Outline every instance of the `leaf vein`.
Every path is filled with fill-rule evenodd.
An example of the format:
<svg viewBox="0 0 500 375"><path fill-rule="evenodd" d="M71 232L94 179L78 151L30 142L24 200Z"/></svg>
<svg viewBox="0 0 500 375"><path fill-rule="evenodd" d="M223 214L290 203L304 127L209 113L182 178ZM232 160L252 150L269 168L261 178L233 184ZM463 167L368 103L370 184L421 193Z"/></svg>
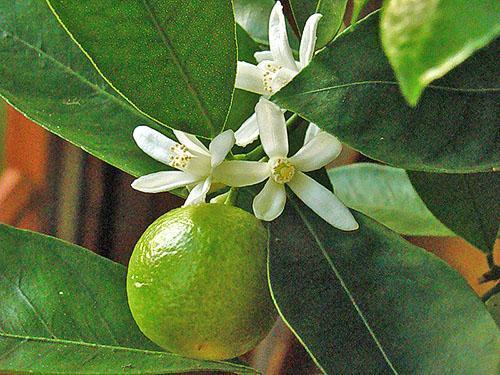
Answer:
<svg viewBox="0 0 500 375"><path fill-rule="evenodd" d="M42 316L36 309L35 307L27 296L23 291L19 283L15 283L10 280L4 275L3 276L0 272L0 276L1 276L12 285L13 285L15 290L17 293L21 298L25 304L27 306L32 310L35 316L43 326L50 335L55 338L56 336L48 324Z"/></svg>
<svg viewBox="0 0 500 375"><path fill-rule="evenodd" d="M293 94L297 96L302 95L312 94L326 91L357 86L372 85L392 85L396 86L399 84L395 81L370 80L368 81L362 81L345 83L326 87L307 91L302 92L295 94ZM483 88L468 88L459 88L446 86L434 85L428 85L428 87L438 90L458 92L467 93L480 93L499 92L500 88L489 87Z"/></svg>
<svg viewBox="0 0 500 375"><path fill-rule="evenodd" d="M171 41L164 28L159 22L152 6L148 0L143 0L143 3L149 15L163 42L167 48L171 55L174 62L177 66L188 88L191 92L196 103L202 113L207 120L209 125L213 130L217 130L217 129L212 120L206 107L200 97L200 94L192 82L192 78L189 73L182 64L177 54Z"/></svg>
<svg viewBox="0 0 500 375"><path fill-rule="evenodd" d="M355 309L376 345L393 373L397 375L399 374L392 363L377 337L360 308L354 297L348 287L339 271L335 266L311 224L307 219L295 201L296 198L289 196L292 206L304 223L321 251L342 287Z"/></svg>
<svg viewBox="0 0 500 375"><path fill-rule="evenodd" d="M109 99L130 111L132 110L132 107L125 102L109 92L72 69L51 55L14 34L5 30L3 31L11 36L14 40L37 53L44 56L47 59L59 67L64 71L74 76L83 83L87 85L93 89L97 94L101 94L105 96Z"/></svg>

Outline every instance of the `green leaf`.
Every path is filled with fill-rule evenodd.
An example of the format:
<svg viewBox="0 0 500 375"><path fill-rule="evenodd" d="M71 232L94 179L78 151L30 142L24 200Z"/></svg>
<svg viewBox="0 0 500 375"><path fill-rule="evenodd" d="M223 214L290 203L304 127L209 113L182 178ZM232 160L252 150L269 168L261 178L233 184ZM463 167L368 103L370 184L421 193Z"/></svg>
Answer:
<svg viewBox="0 0 500 375"><path fill-rule="evenodd" d="M264 45L268 45L268 28L269 16L274 5L274 0L233 0L234 6L235 18L237 22L250 36L256 42Z"/></svg>
<svg viewBox="0 0 500 375"><path fill-rule="evenodd" d="M193 0L180 3L172 0L153 0L118 2L110 0L88 0L84 2L76 0L46 0L49 5L65 28L93 62L96 67L118 92L144 114L167 126L205 137L213 137L222 130L231 103L236 71L236 47L235 24L231 0Z"/></svg>
<svg viewBox="0 0 500 375"><path fill-rule="evenodd" d="M429 210L416 192L404 170L372 163L358 163L352 165L330 169L328 174L336 195L349 207L359 211L385 225L396 232L406 235L421 236L454 236L454 233L444 226Z"/></svg>
<svg viewBox="0 0 500 375"><path fill-rule="evenodd" d="M294 16L301 31L302 31L308 18L315 13L321 13L323 16L318 25L316 48L318 49L329 43L335 36L341 27L347 3L347 0L319 0L316 2L308 0L291 0L290 4L292 8Z"/></svg>
<svg viewBox="0 0 500 375"><path fill-rule="evenodd" d="M352 3L352 11L351 24L354 24L358 19L361 12L366 5L368 1L369 0L353 0Z"/></svg>
<svg viewBox="0 0 500 375"><path fill-rule="evenodd" d="M492 316L495 321L497 325L500 325L500 293L496 293L488 299L485 303L488 310Z"/></svg>
<svg viewBox="0 0 500 375"><path fill-rule="evenodd" d="M226 124L226 128L229 129L238 130L244 121L253 114L255 107L260 96L244 90L235 89L234 93L233 102ZM247 33L240 25L236 25L236 29L238 48L238 60L256 64L254 57L254 53L259 50L258 46L250 37Z"/></svg>
<svg viewBox="0 0 500 375"><path fill-rule="evenodd" d="M498 130L497 111L499 79L497 72L498 44L494 44L479 52L445 77L428 88L416 108L408 107L398 90L396 80L380 45L378 34L378 15L376 13L345 31L316 56L310 64L289 84L271 98L282 107L297 113L337 136L344 142L371 158L405 169L439 172L469 172L486 171L500 165L500 149L498 145Z"/></svg>
<svg viewBox="0 0 500 375"><path fill-rule="evenodd" d="M84 249L47 236L0 225L0 331L0 372L71 373L85 374L148 373L167 373L200 370L215 370L239 373L255 373L250 368L225 362L201 361L181 357L171 353L164 352L142 335L129 312L125 290L126 268Z"/></svg>
<svg viewBox="0 0 500 375"><path fill-rule="evenodd" d="M425 87L434 80L441 77L461 63L479 49L485 46L500 34L500 2L496 0L421 0L417 2L413 0L385 0L381 22L381 35L383 46L399 80L402 92L411 105L416 105Z"/></svg>
<svg viewBox="0 0 500 375"><path fill-rule="evenodd" d="M500 185L500 174L496 173L461 174L441 174L417 172L409 172L410 179L417 192L433 214L444 224L473 245L487 253L492 252L499 227L498 215L500 208L498 197L498 189Z"/></svg>
<svg viewBox="0 0 500 375"><path fill-rule="evenodd" d="M326 374L475 374L496 375L499 363L498 356L499 331L487 310L462 277L434 255L410 244L388 229L361 214L355 214L361 228L353 232L343 232L335 229L324 222L308 209L294 200L279 220L272 222L269 255L269 279L273 297L282 317L306 348L314 360Z"/></svg>
<svg viewBox="0 0 500 375"><path fill-rule="evenodd" d="M25 115L48 130L69 141L95 156L135 176L143 175L160 170L165 170L166 166L157 162L143 153L136 145L132 138L133 129L138 125L143 124L165 132L165 128L146 118L115 93L97 73L83 54L62 29L44 2L27 0L0 0L1 14L0 25L0 95Z"/></svg>

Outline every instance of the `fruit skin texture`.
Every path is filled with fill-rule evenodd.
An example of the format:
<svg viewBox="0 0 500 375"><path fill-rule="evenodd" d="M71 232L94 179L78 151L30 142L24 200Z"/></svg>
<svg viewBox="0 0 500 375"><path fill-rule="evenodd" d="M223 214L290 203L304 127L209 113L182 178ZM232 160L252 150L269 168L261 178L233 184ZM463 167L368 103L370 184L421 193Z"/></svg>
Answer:
<svg viewBox="0 0 500 375"><path fill-rule="evenodd" d="M238 208L220 204L202 204L172 210L155 221L144 233L136 245L129 264L127 279L128 302L134 318L142 332L154 342L169 351L186 357L215 360L233 358L250 350L264 338L274 323L276 314L267 286L266 265L267 231L255 217Z"/></svg>

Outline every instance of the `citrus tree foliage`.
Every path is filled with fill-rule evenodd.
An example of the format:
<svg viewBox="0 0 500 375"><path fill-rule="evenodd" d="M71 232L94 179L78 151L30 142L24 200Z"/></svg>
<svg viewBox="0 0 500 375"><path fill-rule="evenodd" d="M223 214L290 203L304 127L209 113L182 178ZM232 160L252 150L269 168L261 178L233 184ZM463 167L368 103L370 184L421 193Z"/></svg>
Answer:
<svg viewBox="0 0 500 375"><path fill-rule="evenodd" d="M355 1L351 25L344 29L346 0L288 1L284 18L272 0L112 1L0 0L0 95L23 114L45 128L99 158L138 178L134 187L151 192L162 190L153 178L177 175L171 189L193 184L187 203L196 203L208 197L241 207L269 222L268 284L276 309L323 373L418 374L438 373L497 374L499 331L489 311L455 271L431 254L405 241L400 235L460 236L484 252L493 270L492 253L498 230L498 169L500 162L498 120L499 79L496 72L500 10L498 1L385 0L382 11L357 19L367 1ZM0 225L0 373L165 373L204 370L254 374L251 368L234 363L188 359L164 351L141 334L130 313L125 296L125 268L75 246L49 237ZM319 169L339 154L342 141L372 161L331 170ZM149 139L169 145L175 134L181 147L173 160L156 152ZM183 169L194 153L204 162L202 178L186 178L200 169ZM261 126L264 119L289 129L283 136ZM258 80L242 82L242 70L254 72ZM350 216L343 228L332 209ZM269 170L267 157L281 157ZM216 191L222 180L233 188ZM245 142L238 141L245 123Z"/></svg>

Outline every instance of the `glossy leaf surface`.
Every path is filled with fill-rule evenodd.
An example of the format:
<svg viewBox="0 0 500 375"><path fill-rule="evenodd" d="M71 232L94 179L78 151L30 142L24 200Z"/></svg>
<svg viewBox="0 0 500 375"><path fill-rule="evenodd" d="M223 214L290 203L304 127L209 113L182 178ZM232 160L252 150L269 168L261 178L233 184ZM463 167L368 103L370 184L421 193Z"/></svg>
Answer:
<svg viewBox="0 0 500 375"><path fill-rule="evenodd" d="M26 116L50 131L78 146L95 156L135 176L141 175L168 168L146 156L136 145L132 138L133 129L138 125L147 125L161 131L167 130L142 115L111 89L97 73L83 54L62 29L44 2L29 0L0 0L1 15L0 20L0 95Z"/></svg>
<svg viewBox="0 0 500 375"><path fill-rule="evenodd" d="M234 4L235 18L237 22L252 38L256 42L264 45L268 45L268 22L270 13L274 4L274 0L234 0Z"/></svg>
<svg viewBox="0 0 500 375"><path fill-rule="evenodd" d="M269 256L269 273L271 289L280 313L310 354L326 374L427 374L431 373L496 374L499 363L497 352L499 337L498 328L483 304L459 274L433 255L408 243L393 232L361 214L355 214L361 228L353 232L342 232L329 226L303 205L294 200L281 218L272 223Z"/></svg>
<svg viewBox="0 0 500 375"><path fill-rule="evenodd" d="M334 38L341 26L346 8L347 0L318 0L317 2L308 0L291 0L290 3L292 7L293 13L300 30L302 31L308 18L315 13L319 13L323 16L318 25L316 48L318 49L324 46Z"/></svg>
<svg viewBox="0 0 500 375"><path fill-rule="evenodd" d="M370 157L404 169L440 172L463 172L486 171L500 165L500 150L497 143L500 138L496 109L499 96L499 78L496 73L498 44L494 44L479 52L427 89L416 108L409 107L399 92L397 82L380 45L378 25L379 17L375 13L344 32L316 56L312 62L289 84L271 98L279 105L297 113L337 136L344 142Z"/></svg>
<svg viewBox="0 0 500 375"><path fill-rule="evenodd" d="M416 190L431 212L442 222L459 235L484 252L492 252L499 227L498 215L500 211L500 206L498 198L498 192L500 188L500 173L454 174L443 174L416 172L409 172L410 179Z"/></svg>
<svg viewBox="0 0 500 375"><path fill-rule="evenodd" d="M349 207L361 212L401 234L417 236L454 236L453 232L443 225L428 209L413 187L405 171L401 169L372 163L358 163L352 165L330 169L328 174L336 195Z"/></svg>
<svg viewBox="0 0 500 375"><path fill-rule="evenodd" d="M83 2L76 0L46 0L58 18L103 75L119 93L143 113L168 127L207 137L214 137L222 130L230 107L234 84L237 58L234 15L231 0L196 0L185 2L159 0L133 1L90 0Z"/></svg>
<svg viewBox="0 0 500 375"><path fill-rule="evenodd" d="M246 367L224 362L201 361L185 358L163 351L141 334L129 311L125 289L126 271L124 267L77 246L46 236L0 225L0 351L0 372L10 373L14 372L100 374L130 373L134 374L173 373L200 370L215 370L239 373L253 373L252 369Z"/></svg>
<svg viewBox="0 0 500 375"><path fill-rule="evenodd" d="M441 77L456 66L460 64L477 50L485 46L500 34L500 2L495 0L385 0L381 22L381 37L384 48L394 69L401 86L401 90L410 104L415 105L426 86L434 80Z"/></svg>

